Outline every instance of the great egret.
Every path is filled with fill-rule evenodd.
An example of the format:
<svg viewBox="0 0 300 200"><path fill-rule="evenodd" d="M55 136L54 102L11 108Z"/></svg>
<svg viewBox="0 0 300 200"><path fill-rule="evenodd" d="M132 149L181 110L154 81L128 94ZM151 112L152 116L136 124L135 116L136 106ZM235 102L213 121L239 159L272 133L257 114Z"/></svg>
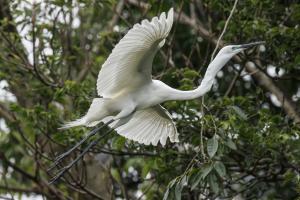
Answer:
<svg viewBox="0 0 300 200"><path fill-rule="evenodd" d="M222 48L214 59L209 65L202 81L199 87L190 91L182 91L172 88L158 80L152 80L151 76L152 66L152 62L156 53L164 44L173 24L173 8L168 11L167 17L164 11L159 17L155 17L150 21L144 20L139 24L135 24L114 48L108 58L103 65L98 76L97 85L97 90L98 94L102 98L95 98L92 103L86 115L79 119L65 124L62 128L64 129L79 126L93 127L102 121L114 129L121 135L127 138L147 145L151 144L156 146L159 142L164 146L169 136L171 142L178 142L178 133L169 113L160 104L166 101L173 100L188 100L197 98L202 96L210 90L217 72L236 54L248 48L263 42L256 42L248 44L227 46ZM102 128L102 126L93 131L71 149L57 158L55 164L68 155L88 138ZM89 145L76 160L62 170L52 181L56 180L78 160L82 157L89 148L97 143L99 139Z"/></svg>

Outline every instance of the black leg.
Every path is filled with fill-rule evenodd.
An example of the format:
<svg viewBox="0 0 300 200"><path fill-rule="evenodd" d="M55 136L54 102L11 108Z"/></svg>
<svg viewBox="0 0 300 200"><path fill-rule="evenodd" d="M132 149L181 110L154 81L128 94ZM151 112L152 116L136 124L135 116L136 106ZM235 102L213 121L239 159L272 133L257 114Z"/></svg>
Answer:
<svg viewBox="0 0 300 200"><path fill-rule="evenodd" d="M110 130L104 134L100 136L100 137L93 141L82 151L78 157L69 164L61 169L50 181L49 184L51 184L55 182L59 179L75 164L92 148L94 146L106 136L114 130L112 129Z"/></svg>
<svg viewBox="0 0 300 200"><path fill-rule="evenodd" d="M107 125L108 125L114 121L112 120L110 120L110 121L106 123L101 126L96 128L88 133L83 139L76 144L70 149L67 152L63 153L55 158L54 162L47 171L49 172L50 171L56 167L60 162L63 159L67 156L71 154L74 150L84 143L86 140L94 135L101 129Z"/></svg>

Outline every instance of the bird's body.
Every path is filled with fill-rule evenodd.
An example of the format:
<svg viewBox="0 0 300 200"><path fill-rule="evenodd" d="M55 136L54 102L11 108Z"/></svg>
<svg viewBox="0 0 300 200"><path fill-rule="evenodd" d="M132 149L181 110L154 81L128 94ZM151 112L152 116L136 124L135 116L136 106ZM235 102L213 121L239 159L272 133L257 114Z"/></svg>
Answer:
<svg viewBox="0 0 300 200"><path fill-rule="evenodd" d="M141 143L157 145L159 141L164 146L169 136L171 142L178 142L178 136L176 127L169 113L160 104L166 101L173 100L186 100L198 98L208 92L213 84L214 78L219 70L235 55L244 49L260 43L255 43L244 45L233 45L222 48L216 57L209 65L200 86L194 90L188 91L182 91L172 88L158 80L152 80L151 76L153 59L157 52L164 44L173 23L173 9L169 9L168 16L163 12L159 17L154 17L151 21L143 20L140 24L136 24L120 41L115 47L110 55L103 65L99 74L97 82L97 88L98 94L102 98L95 98L92 103L86 115L79 119L65 124L62 128L68 128L76 126L86 126L91 127L103 122L114 120L114 122L108 125L113 128L120 134L130 139Z"/></svg>
<svg viewBox="0 0 300 200"><path fill-rule="evenodd" d="M105 98L98 98L94 99L95 103L96 103L95 108L90 107L92 110L88 112L86 116L88 122L98 121L103 119L103 117L111 116L115 116L115 120L125 117L137 110L145 109L158 104L162 103L167 98L166 94L171 91L171 88L166 85L162 82L158 80L152 80L149 84L139 86L132 88L124 89L113 95L109 97ZM100 116L92 111L97 111L102 112L104 116ZM102 108L100 105L103 100L104 104Z"/></svg>

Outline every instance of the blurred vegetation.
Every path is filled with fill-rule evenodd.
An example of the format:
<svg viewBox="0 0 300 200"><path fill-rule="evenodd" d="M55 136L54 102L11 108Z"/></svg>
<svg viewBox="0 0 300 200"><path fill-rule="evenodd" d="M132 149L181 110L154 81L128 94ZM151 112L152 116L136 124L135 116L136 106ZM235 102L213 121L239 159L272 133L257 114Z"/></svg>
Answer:
<svg viewBox="0 0 300 200"><path fill-rule="evenodd" d="M117 134L112 134L104 140L77 166L61 181L53 186L46 184L53 174L46 171L55 156L74 145L89 129L81 127L61 132L56 129L64 122L77 118L86 112L92 100L96 95L96 79L101 66L113 48L132 26L145 18L150 19L173 6L180 18L176 18L174 25L165 45L158 53L153 64L153 76L173 87L185 90L191 89L198 85L197 80L203 76L215 46L214 40L220 35L234 2L230 0L223 1L211 0L176 1L172 0L161 1L155 0L146 1L128 0L124 1L104 0L47 0L34 2L23 0L0 0L0 79L2 88L0 98L0 197L21 199L26 195L37 195L49 199L234 199L298 199L300 191L300 132L297 117L291 115L282 105L286 102L292 102L292 112L299 114L300 82L300 5L297 1L287 0L240 0L222 41L226 44L236 44L264 40L266 45L241 55L239 61L231 60L218 75L213 90L206 95L204 99L178 102L167 102L163 105L172 113L180 134L180 142L176 144L168 142L166 146L146 146L125 139ZM261 80L246 70L245 65L249 61L256 63L258 72L263 74L272 84L261 86ZM274 98L271 87L276 87L285 95L282 99ZM207 30L209 37L205 37L197 25ZM193 22L195 26L184 22L182 17ZM76 156L81 151L77 151L70 159ZM9 93L14 98L5 98ZM273 69L274 73L268 73L268 69Z"/></svg>

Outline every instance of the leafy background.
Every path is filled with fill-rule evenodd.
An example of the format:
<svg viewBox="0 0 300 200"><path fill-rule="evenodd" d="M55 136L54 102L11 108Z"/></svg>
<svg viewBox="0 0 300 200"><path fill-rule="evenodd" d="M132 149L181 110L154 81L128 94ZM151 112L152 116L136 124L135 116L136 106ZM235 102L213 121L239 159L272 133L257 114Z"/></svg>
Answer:
<svg viewBox="0 0 300 200"><path fill-rule="evenodd" d="M65 179L52 186L47 184L54 172L46 172L55 156L72 146L89 131L83 127L62 131L56 130L62 123L83 115L96 95L95 82L101 66L115 45L133 25L145 18L149 19L172 7L177 11L173 28L164 47L158 53L154 61L153 78L161 80L173 87L185 90L194 88L205 72L218 37L222 31L233 5L233 1L204 0L182 1L168 0L164 1L110 0L105 1L87 0L53 0L35 1L17 0L0 0L0 7L0 130L0 199L188 199L299 199L300 183L299 121L300 75L300 4L295 0L245 0L239 2L220 45L244 43L263 40L266 44L233 58L217 76L212 90L203 98L191 101L167 102L163 105L171 112L180 133L180 142L176 144L169 143L164 147L146 146L127 140L116 134L111 134L87 155L83 161L66 174ZM62 166L78 155L78 151L64 162Z"/></svg>

